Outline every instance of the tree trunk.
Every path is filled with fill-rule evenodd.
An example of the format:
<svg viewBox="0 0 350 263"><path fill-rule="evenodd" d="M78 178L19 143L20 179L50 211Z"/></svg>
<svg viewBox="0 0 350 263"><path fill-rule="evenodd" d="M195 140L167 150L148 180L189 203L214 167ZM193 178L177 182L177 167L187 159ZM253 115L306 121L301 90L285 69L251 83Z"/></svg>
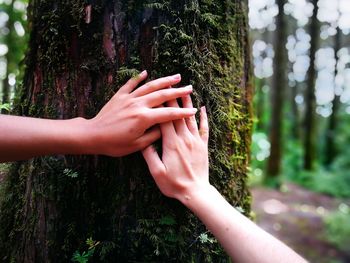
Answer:
<svg viewBox="0 0 350 263"><path fill-rule="evenodd" d="M264 78L262 79L255 77L255 98L256 100L254 108L256 109L254 115L255 116L257 120L256 129L257 131L261 131L264 130L265 126L264 120L263 117L264 117L265 95L263 91L263 88L266 82L266 79Z"/></svg>
<svg viewBox="0 0 350 263"><path fill-rule="evenodd" d="M296 140L296 141L300 139L300 130L299 115L299 111L297 103L295 99L298 94L298 89L300 84L296 83L296 85L292 87L290 87L290 93L291 91L290 99L291 111L290 115L291 121L291 129L290 134L292 139Z"/></svg>
<svg viewBox="0 0 350 263"><path fill-rule="evenodd" d="M243 1L203 1L191 0L143 1L101 0L97 1L49 0L43 1L31 0L29 15L31 35L26 61L26 71L19 103L15 106L19 115L64 119L79 116L87 118L93 117L103 105L126 80L140 70L147 69L152 78L178 73L182 74L183 84L194 84L194 105L207 105L211 130L210 147L210 170L211 182L222 192L232 205L242 207L248 215L250 207L250 198L245 184L251 132L251 89L249 81L250 62L246 9ZM227 257L217 242L211 243L201 235L207 231L191 213L176 201L164 197L157 188L140 153L121 158L112 158L101 156L54 156L37 158L29 161L15 163L8 178L0 209L0 259L4 262L69 262L76 250L87 250L86 239L91 238L101 242L96 248L93 262L228 262Z"/></svg>
<svg viewBox="0 0 350 263"><path fill-rule="evenodd" d="M304 148L304 169L310 171L314 169L315 156L316 152L316 108L315 85L316 79L315 56L316 52L318 48L319 36L320 31L319 24L317 17L318 11L318 0L312 0L314 7L312 18L311 17L310 31L309 33L311 38L310 55L310 65L307 74L307 86L305 98L305 114L304 125L305 129Z"/></svg>
<svg viewBox="0 0 350 263"><path fill-rule="evenodd" d="M272 109L269 136L271 147L270 156L267 163L267 178L271 177L275 177L279 175L281 168L282 144L282 125L284 94L286 82L286 23L283 8L286 0L278 0L277 3L279 10L276 22L276 29L274 49L275 50L274 67L274 73L272 81L271 98Z"/></svg>
<svg viewBox="0 0 350 263"><path fill-rule="evenodd" d="M339 88L335 80L334 89L334 98L332 102L332 113L329 118L328 128L326 132L325 158L324 163L328 168L331 165L337 154L337 150L335 144L336 133L337 125L337 118L340 105L341 104L340 99L340 93L337 94L337 88ZM335 59L336 63L335 64L335 69L334 76L336 80L338 73L338 62L339 60L338 53L341 47L341 29L337 26L337 34L335 35L334 44Z"/></svg>

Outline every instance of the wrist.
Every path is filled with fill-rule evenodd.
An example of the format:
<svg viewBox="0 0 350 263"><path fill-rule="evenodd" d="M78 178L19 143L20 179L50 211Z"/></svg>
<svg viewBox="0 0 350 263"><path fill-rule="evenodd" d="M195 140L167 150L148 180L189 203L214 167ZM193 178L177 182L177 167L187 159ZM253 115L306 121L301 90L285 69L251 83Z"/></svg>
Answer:
<svg viewBox="0 0 350 263"><path fill-rule="evenodd" d="M185 191L182 195L177 198L180 202L187 207L192 210L196 207L198 203L206 202L209 197L214 195L218 192L217 191L215 187L213 186L208 182L197 186L198 187L193 187L187 191Z"/></svg>
<svg viewBox="0 0 350 263"><path fill-rule="evenodd" d="M72 150L71 148L72 153L77 154L95 154L94 149L95 151L95 146L94 148L93 143L96 141L93 139L92 132L92 128L90 124L90 120L80 117L68 120L69 124L68 124L71 128L70 130L69 128L69 133L68 137L71 139L70 145L72 145Z"/></svg>

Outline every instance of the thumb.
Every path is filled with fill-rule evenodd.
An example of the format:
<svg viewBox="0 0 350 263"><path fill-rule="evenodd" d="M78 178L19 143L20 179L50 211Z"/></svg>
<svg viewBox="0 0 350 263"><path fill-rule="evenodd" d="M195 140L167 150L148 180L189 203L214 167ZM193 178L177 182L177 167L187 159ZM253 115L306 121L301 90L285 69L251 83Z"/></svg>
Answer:
<svg viewBox="0 0 350 263"><path fill-rule="evenodd" d="M166 169L163 163L155 149L153 145L151 145L147 147L142 151L143 156L154 179L157 180L157 178L165 175L166 171Z"/></svg>

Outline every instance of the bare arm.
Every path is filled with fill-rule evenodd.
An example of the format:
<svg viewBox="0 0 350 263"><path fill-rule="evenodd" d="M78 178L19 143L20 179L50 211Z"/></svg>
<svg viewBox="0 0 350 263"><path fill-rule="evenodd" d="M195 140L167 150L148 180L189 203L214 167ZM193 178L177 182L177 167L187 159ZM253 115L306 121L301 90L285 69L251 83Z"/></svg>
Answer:
<svg viewBox="0 0 350 263"><path fill-rule="evenodd" d="M205 108L202 108L200 127L199 131L194 117L161 124L163 148L163 155L161 159L151 145L142 151L151 173L161 191L168 197L176 198L196 214L199 218L216 237L230 256L236 262L250 262L275 263L284 262L297 263L306 261L292 250L281 242L260 228L247 218L234 209L209 182L208 167L208 136L209 132ZM189 95L183 99L183 106L191 109L192 105ZM167 104L174 107L179 106L173 101Z"/></svg>
<svg viewBox="0 0 350 263"><path fill-rule="evenodd" d="M129 80L100 111L94 118L89 120L81 118L66 120L54 120L0 115L0 129L2 136L0 136L0 162L19 160L42 155L59 154L102 154L112 156L122 156L145 148L160 137L160 130L155 124L190 116L195 114L196 109L162 108L156 108L161 104L169 100L186 95L192 92L192 86L174 89L168 87L179 83L181 79L180 75L161 78L147 83L137 89L135 88L148 77L145 71L136 77Z"/></svg>

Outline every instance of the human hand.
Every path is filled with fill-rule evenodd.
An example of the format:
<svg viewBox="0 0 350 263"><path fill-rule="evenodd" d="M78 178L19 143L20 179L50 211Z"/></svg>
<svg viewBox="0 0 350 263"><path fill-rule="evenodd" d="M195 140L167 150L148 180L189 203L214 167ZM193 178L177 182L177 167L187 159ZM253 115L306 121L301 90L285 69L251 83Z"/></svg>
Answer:
<svg viewBox="0 0 350 263"><path fill-rule="evenodd" d="M210 186L209 182L208 167L208 141L209 131L206 111L205 107L201 107L200 128L199 130L194 116L184 119L167 122L160 125L162 136L162 150L163 148L162 160L152 145L142 151L144 157L148 165L150 171L156 183L163 194L169 197L175 198L183 202L194 192L203 190ZM193 108L190 96L186 95L182 100L184 108ZM167 103L167 106L179 108L178 104L175 99Z"/></svg>
<svg viewBox="0 0 350 263"><path fill-rule="evenodd" d="M88 120L88 126L86 132L88 133L87 140L87 148L90 154L103 154L117 157L141 150L160 138L160 132L159 127L151 127L157 124L191 116L195 114L197 110L193 108L182 109L173 107L159 108L158 106L170 100L190 94L193 91L191 86L180 88L167 88L177 84L182 80L180 74L154 80L147 83L135 90L138 85L147 78L147 72L145 71L135 77L129 80L113 97L102 109L95 118Z"/></svg>

